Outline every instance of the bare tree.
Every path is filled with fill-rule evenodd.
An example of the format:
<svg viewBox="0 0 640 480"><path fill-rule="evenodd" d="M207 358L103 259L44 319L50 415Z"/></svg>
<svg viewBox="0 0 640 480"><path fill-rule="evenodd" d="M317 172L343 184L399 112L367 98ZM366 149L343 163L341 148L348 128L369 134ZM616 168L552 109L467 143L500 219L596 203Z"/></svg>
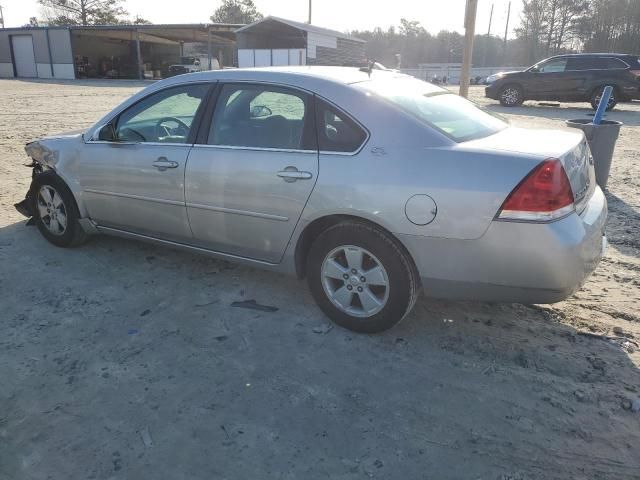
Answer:
<svg viewBox="0 0 640 480"><path fill-rule="evenodd" d="M212 22L219 23L249 24L254 22L263 18L263 16L257 9L253 1L254 0L222 0L222 4L218 7L214 13L210 18Z"/></svg>
<svg viewBox="0 0 640 480"><path fill-rule="evenodd" d="M45 16L48 23L59 25L83 25L106 24L113 24L122 23L122 17L127 14L122 5L122 0L38 0L38 3L44 7L45 11Z"/></svg>

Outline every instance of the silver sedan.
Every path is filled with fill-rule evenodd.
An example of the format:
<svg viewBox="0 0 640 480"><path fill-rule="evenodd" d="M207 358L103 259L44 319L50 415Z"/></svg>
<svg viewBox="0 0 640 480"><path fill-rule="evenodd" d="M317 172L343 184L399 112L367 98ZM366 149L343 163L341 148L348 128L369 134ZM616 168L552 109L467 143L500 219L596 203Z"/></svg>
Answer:
<svg viewBox="0 0 640 480"><path fill-rule="evenodd" d="M420 291L435 297L530 303L554 303L572 294L596 267L604 251L607 207L603 193L595 183L593 161L582 133L517 129L447 90L394 72L335 67L302 67L215 71L178 76L154 84L133 96L84 132L50 137L29 143L25 150L33 160L33 181L26 198L16 208L34 219L44 238L61 247L80 245L91 234L103 233L149 241L305 277L320 308L338 324L355 331L376 332L390 328L409 313Z"/></svg>

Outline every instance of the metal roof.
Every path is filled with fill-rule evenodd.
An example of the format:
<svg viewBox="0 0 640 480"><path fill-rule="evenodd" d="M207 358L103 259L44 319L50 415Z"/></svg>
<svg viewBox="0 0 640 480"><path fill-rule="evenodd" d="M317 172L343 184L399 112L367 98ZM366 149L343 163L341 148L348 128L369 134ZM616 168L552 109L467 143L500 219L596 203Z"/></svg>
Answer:
<svg viewBox="0 0 640 480"><path fill-rule="evenodd" d="M366 43L366 41L352 36L345 33L304 23L273 16L269 16L250 24L236 30L236 33L245 32L255 28L262 24L273 22L280 23L303 31L345 39Z"/></svg>
<svg viewBox="0 0 640 480"><path fill-rule="evenodd" d="M168 40L172 42L207 42L210 31L212 40L218 43L225 43L232 44L235 40L235 31L244 24L206 23L208 24L145 24L139 25L133 24L111 25L63 26L21 27L4 29L1 31L18 31L25 32L37 30L56 29L66 29L90 35L123 39L133 39L132 35L137 31L140 32L140 41L155 41L153 37ZM160 41L156 43L164 43Z"/></svg>
<svg viewBox="0 0 640 480"><path fill-rule="evenodd" d="M169 29L208 29L235 32L239 27L245 26L245 24L215 23L189 23L185 24L117 24L95 25L71 25L65 26L61 25L41 26L33 27L29 26L17 27L12 27L1 29L2 31L29 30L58 29L68 29L97 30L101 29L116 30L137 30L164 28Z"/></svg>

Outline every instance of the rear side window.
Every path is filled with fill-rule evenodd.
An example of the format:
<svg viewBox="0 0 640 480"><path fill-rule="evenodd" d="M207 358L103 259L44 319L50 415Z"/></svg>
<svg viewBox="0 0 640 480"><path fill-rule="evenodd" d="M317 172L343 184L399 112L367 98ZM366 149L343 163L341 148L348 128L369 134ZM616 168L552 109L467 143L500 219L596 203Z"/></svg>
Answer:
<svg viewBox="0 0 640 480"><path fill-rule="evenodd" d="M286 150L315 149L315 132L310 128L313 123L307 103L311 101L308 95L294 90L269 85L227 84L222 89L218 98L208 138L208 144L212 145L254 148L266 148Z"/></svg>
<svg viewBox="0 0 640 480"><path fill-rule="evenodd" d="M628 68L627 64L625 63L621 60L617 58L616 58L609 57L601 59L603 60L603 68L606 69L624 69Z"/></svg>
<svg viewBox="0 0 640 480"><path fill-rule="evenodd" d="M433 90L433 86L415 78L400 77L388 80L377 80L356 84L359 88L364 88L378 95L449 137L456 142L462 142L491 135L508 127L506 122L482 109L475 104L457 95L442 89Z"/></svg>
<svg viewBox="0 0 640 480"><path fill-rule="evenodd" d="M319 150L322 151L352 153L359 149L366 139L367 135L365 131L355 122L346 115L320 99L316 99L316 121Z"/></svg>

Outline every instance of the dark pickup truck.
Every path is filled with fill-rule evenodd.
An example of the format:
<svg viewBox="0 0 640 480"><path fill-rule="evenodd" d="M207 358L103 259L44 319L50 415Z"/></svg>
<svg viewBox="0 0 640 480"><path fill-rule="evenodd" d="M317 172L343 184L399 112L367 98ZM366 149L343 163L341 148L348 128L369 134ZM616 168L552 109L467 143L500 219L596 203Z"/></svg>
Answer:
<svg viewBox="0 0 640 480"><path fill-rule="evenodd" d="M640 98L640 58L636 55L605 53L601 54L575 54L555 56L544 60L523 71L498 73L487 78L486 96L499 101L503 106L517 106L526 100L548 100L568 102L590 102L593 108L597 108L604 86L611 85L614 89L607 110L612 109L617 103Z"/></svg>

